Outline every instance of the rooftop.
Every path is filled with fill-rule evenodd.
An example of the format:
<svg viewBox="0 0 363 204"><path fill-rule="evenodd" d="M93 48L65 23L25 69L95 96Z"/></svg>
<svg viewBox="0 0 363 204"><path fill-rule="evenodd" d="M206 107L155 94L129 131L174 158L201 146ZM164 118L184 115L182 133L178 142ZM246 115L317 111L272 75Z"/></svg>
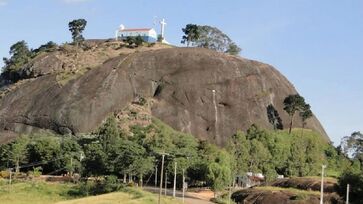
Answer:
<svg viewBox="0 0 363 204"><path fill-rule="evenodd" d="M128 28L130 29L125 29L119 31L148 31L152 29L153 28Z"/></svg>

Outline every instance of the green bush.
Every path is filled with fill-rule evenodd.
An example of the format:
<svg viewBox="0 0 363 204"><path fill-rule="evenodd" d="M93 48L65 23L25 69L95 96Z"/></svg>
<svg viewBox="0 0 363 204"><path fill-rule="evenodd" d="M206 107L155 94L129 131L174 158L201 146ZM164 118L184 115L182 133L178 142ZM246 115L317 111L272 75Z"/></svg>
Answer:
<svg viewBox="0 0 363 204"><path fill-rule="evenodd" d="M356 204L360 203L363 199L363 172L346 171L342 175L338 180L338 192L341 196L345 198L346 194L347 184L350 184L351 188L350 189L350 201L352 204Z"/></svg>
<svg viewBox="0 0 363 204"><path fill-rule="evenodd" d="M121 190L124 186L125 185L120 184L118 181L117 177L113 175L109 175L99 180L93 181L85 181L81 182L76 186L69 191L68 193L70 196L81 197L92 195L97 195L107 193L109 193Z"/></svg>

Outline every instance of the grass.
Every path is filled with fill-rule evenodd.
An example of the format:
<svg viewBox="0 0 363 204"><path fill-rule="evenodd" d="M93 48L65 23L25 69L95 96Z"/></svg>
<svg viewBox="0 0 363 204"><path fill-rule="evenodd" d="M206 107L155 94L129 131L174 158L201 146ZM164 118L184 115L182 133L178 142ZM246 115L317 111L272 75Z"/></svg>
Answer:
<svg viewBox="0 0 363 204"><path fill-rule="evenodd" d="M73 185L71 184L64 184L40 182L39 181L35 182L27 182L15 183L10 186L5 182L1 180L0 185L0 198L1 204L29 204L27 203L42 204L55 203L59 201L70 199L70 198L67 194L68 190L70 190Z"/></svg>
<svg viewBox="0 0 363 204"><path fill-rule="evenodd" d="M53 183L37 181L38 182L30 182L32 181L15 183L10 186L8 185L6 180L0 180L0 203L3 204L74 204L117 204L121 203L126 204L152 204L157 203L158 199L157 195L134 188L126 188L121 191L123 192L117 192L95 196L91 196L77 199L68 195L68 191L74 187L74 184ZM169 197L162 197L162 204L172 203L179 204L182 203L178 200L173 199Z"/></svg>
<svg viewBox="0 0 363 204"><path fill-rule="evenodd" d="M335 183L337 182L337 179L333 177L325 176L324 179L324 181L327 181ZM302 178L306 178L315 179L320 182L321 178L321 176L306 176ZM298 176L297 178L299 178Z"/></svg>
<svg viewBox="0 0 363 204"><path fill-rule="evenodd" d="M256 187L254 188L258 190L273 191L286 191L295 194L299 196L300 195L304 196L317 195L318 195L319 197L320 193L319 191L310 191L302 190L294 188L284 188L278 187L266 186L262 186L260 187Z"/></svg>
<svg viewBox="0 0 363 204"><path fill-rule="evenodd" d="M117 192L106 194L96 196L92 196L84 198L66 201L60 202L56 204L120 204L118 203L127 204L154 204L158 202L158 198L157 195L137 189L133 188L127 188L126 191L122 192ZM176 199L173 199L169 197L165 198L164 196L161 201L162 204L170 204L168 203L177 204L181 204L182 202Z"/></svg>

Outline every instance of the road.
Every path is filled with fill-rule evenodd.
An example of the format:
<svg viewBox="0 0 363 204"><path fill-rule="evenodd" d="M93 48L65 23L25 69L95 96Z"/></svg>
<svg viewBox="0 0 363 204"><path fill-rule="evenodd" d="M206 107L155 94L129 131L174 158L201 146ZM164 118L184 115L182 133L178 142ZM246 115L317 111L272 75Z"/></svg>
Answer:
<svg viewBox="0 0 363 204"><path fill-rule="evenodd" d="M188 204L214 204L206 199L207 198L202 198L198 197L192 193L186 192L185 195L185 203ZM153 193L158 194L159 192L159 188L151 187L143 187L143 190ZM176 196L178 199L182 199L182 191L176 191ZM167 196L172 196L173 192L172 189L167 189ZM163 195L165 195L165 189L163 189L162 194Z"/></svg>

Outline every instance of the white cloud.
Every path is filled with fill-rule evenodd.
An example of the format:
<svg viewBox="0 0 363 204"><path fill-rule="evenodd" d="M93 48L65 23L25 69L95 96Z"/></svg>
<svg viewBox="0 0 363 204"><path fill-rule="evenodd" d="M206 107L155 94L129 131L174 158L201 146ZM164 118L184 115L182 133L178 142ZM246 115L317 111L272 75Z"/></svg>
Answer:
<svg viewBox="0 0 363 204"><path fill-rule="evenodd" d="M7 5L7 1L5 0L0 0L0 6L4 6Z"/></svg>
<svg viewBox="0 0 363 204"><path fill-rule="evenodd" d="M81 3L91 1L89 0L62 0L63 2L68 4L77 3Z"/></svg>

